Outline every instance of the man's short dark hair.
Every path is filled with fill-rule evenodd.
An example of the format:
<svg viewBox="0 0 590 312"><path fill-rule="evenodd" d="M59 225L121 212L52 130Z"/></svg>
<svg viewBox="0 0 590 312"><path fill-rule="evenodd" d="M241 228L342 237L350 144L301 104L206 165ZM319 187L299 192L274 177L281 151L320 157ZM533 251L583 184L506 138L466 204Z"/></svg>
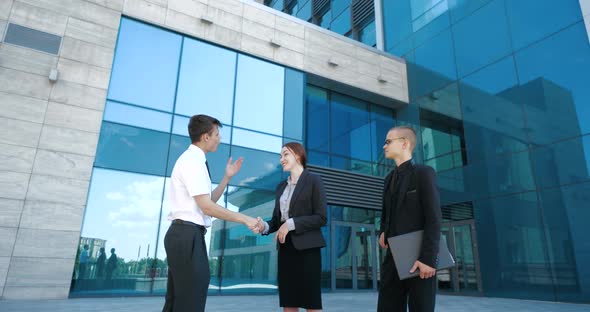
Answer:
<svg viewBox="0 0 590 312"><path fill-rule="evenodd" d="M191 117L188 126L188 132L192 143L199 142L202 135L207 133L211 133L211 132L216 124L220 129L222 126L221 122L217 119L206 115L200 114L202 115L195 115Z"/></svg>

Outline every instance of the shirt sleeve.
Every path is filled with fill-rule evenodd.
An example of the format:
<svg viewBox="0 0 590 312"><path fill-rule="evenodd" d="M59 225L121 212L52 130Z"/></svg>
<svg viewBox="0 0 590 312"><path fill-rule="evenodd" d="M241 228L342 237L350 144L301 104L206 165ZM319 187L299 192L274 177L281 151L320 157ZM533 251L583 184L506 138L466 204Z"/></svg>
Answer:
<svg viewBox="0 0 590 312"><path fill-rule="evenodd" d="M209 178L207 169L205 163L191 162L186 161L181 168L180 176L185 187L190 196L192 197L211 193L211 182Z"/></svg>
<svg viewBox="0 0 590 312"><path fill-rule="evenodd" d="M292 231L296 229L295 226L295 224L293 218L290 218L286 220L287 226L289 231Z"/></svg>

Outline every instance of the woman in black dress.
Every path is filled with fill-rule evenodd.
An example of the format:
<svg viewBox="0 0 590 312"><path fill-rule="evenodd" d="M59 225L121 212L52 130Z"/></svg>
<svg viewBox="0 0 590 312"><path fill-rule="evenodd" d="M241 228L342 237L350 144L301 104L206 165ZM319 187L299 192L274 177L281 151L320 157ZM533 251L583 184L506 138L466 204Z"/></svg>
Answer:
<svg viewBox="0 0 590 312"><path fill-rule="evenodd" d="M325 241L320 228L326 224L326 196L321 178L317 175L310 173L306 168L306 151L300 143L291 142L284 145L281 151L280 161L284 171L290 171L290 177L277 186L275 205L272 218L268 223L264 222L264 228L263 235L277 232L276 236L278 248L278 276L279 302L284 312L296 312L300 307L312 311L322 311L321 292L321 258L320 249L326 245Z"/></svg>

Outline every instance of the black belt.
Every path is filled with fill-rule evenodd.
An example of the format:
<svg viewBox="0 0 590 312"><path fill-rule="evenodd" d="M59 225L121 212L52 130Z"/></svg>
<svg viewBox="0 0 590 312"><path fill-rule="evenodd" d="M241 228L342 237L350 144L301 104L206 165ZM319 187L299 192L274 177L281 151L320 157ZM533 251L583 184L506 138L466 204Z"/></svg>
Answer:
<svg viewBox="0 0 590 312"><path fill-rule="evenodd" d="M207 229L202 225L201 225L191 222L179 219L174 219L172 222L172 224L178 224L185 225L194 226L201 229L203 231L203 235L205 235L207 231Z"/></svg>

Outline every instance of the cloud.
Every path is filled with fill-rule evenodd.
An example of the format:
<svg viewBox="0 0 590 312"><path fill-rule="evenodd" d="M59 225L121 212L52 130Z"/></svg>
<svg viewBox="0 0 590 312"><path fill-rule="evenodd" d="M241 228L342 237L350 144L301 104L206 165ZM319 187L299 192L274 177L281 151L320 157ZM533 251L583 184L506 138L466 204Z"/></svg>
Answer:
<svg viewBox="0 0 590 312"><path fill-rule="evenodd" d="M126 186L124 191L118 192L113 192L107 193L106 197L111 200L117 201L116 205L117 207L108 213L108 217L113 227L118 227L130 229L149 226L152 226L158 222L160 214L160 210L162 202L162 191L164 186L162 178L154 178L153 180L147 181L136 181Z"/></svg>
<svg viewBox="0 0 590 312"><path fill-rule="evenodd" d="M115 201L121 200L125 198L120 192L110 192L106 194L106 198L110 200L117 200Z"/></svg>

